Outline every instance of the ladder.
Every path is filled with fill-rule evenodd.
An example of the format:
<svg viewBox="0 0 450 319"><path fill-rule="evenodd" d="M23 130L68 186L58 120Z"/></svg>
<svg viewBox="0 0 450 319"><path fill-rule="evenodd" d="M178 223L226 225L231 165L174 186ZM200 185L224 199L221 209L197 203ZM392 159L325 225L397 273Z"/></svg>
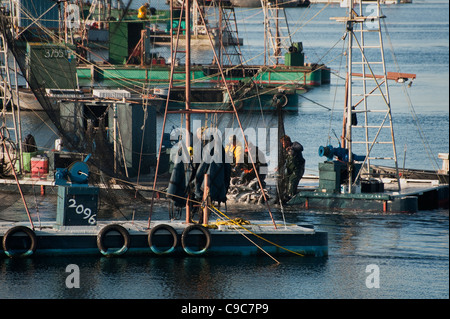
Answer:
<svg viewBox="0 0 450 319"><path fill-rule="evenodd" d="M349 1L348 17L342 18L331 18L346 23L346 35L348 39L348 48L346 105L345 105L342 146L348 149L350 163L353 155L365 155L365 159L359 172L353 181L353 186L363 175L368 179L373 178L370 168L371 161L383 161L393 163L395 168L398 190L400 190L400 182L398 168L390 99L389 95L388 78L386 70L381 27L381 19L385 18L380 9L380 0L375 1L360 1L354 8L353 1ZM349 173L349 180L353 177Z"/></svg>
<svg viewBox="0 0 450 319"><path fill-rule="evenodd" d="M0 143L0 147L2 156L1 161L1 170L11 164L11 169L16 169L20 172L23 172L22 153L22 140L20 120L20 111L17 72L17 64L13 57L11 61L8 49L8 44L5 38L2 29L0 35L0 88L1 128L3 139ZM10 17L5 16L5 10L1 7L1 14L3 19ZM14 159L19 162L15 168L15 163ZM5 153L9 151L9 156ZM9 163L10 156L12 162ZM14 92L13 90L12 81L14 86Z"/></svg>
<svg viewBox="0 0 450 319"><path fill-rule="evenodd" d="M241 48L240 47L238 31L234 6L223 2L219 0L220 27L219 34L220 44L219 57L219 61L224 65L241 65L243 64Z"/></svg>
<svg viewBox="0 0 450 319"><path fill-rule="evenodd" d="M191 35L187 32L190 28L186 28L186 20L190 21L190 17L186 18L186 6L185 1L170 0L170 38L171 43L170 60L171 68L173 68L169 82L170 87L169 90L173 88L176 81L180 84L186 83L186 72L184 68L179 68L178 64L183 55L186 60L191 58L187 56L187 43ZM179 15L177 18L174 14L175 10L179 11ZM183 45L180 40L183 36L183 34L185 38Z"/></svg>
<svg viewBox="0 0 450 319"><path fill-rule="evenodd" d="M281 63L280 60L284 60L284 56L282 53L282 48L287 49L290 47L292 42L287 21L287 19L284 7L280 7L277 0L273 3L268 0L261 0L261 5L263 9L264 13L265 39L269 47L265 49L270 51L267 62L265 56L265 64L277 65Z"/></svg>

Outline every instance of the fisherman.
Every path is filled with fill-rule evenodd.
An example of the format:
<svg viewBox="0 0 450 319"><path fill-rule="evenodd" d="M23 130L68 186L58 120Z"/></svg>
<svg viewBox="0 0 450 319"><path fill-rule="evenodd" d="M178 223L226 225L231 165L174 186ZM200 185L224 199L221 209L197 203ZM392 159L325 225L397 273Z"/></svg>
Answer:
<svg viewBox="0 0 450 319"><path fill-rule="evenodd" d="M149 3L145 3L145 4L141 6L138 10L138 16L137 14L138 19L139 19L143 20L148 18L147 13L148 15Z"/></svg>
<svg viewBox="0 0 450 319"><path fill-rule="evenodd" d="M292 142L289 136L285 135L281 137L281 141L285 157L285 173L284 178L282 182L283 188L286 194L282 200L286 201L293 197L297 192L297 187L300 181L303 176L305 168L305 160L302 155L303 147L300 143L296 142Z"/></svg>
<svg viewBox="0 0 450 319"><path fill-rule="evenodd" d="M256 168L262 186L264 189L266 185L265 180L267 172L267 164L263 152L259 150L259 148L248 141L248 147L245 148L244 157L243 172L241 175L241 181L243 185L248 185L253 179L258 178L256 174L255 169ZM252 159L255 165L252 164ZM248 154L250 150L250 155Z"/></svg>
<svg viewBox="0 0 450 319"><path fill-rule="evenodd" d="M231 135L229 138L229 143L226 145L225 150L226 156L228 157L228 161L232 164L231 167L231 176L233 177L240 176L242 172L242 169L244 161L243 154L243 150L241 142L237 140L237 139L236 135Z"/></svg>

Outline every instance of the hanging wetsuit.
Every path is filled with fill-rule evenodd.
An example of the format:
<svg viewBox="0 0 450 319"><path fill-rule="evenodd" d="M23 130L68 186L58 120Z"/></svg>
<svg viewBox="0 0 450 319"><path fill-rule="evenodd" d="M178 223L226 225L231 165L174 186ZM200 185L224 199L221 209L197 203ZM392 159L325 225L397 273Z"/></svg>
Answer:
<svg viewBox="0 0 450 319"><path fill-rule="evenodd" d="M231 175L231 164L225 162L225 151L222 145L220 145L222 152L221 161L214 161L214 147L211 148L210 154L211 158L207 161L203 158L195 174L195 195L196 199L202 199L203 195L203 188L204 174L208 173L210 182L210 197L212 201L223 202L227 200L226 196L229 187ZM209 142L213 144L213 141Z"/></svg>

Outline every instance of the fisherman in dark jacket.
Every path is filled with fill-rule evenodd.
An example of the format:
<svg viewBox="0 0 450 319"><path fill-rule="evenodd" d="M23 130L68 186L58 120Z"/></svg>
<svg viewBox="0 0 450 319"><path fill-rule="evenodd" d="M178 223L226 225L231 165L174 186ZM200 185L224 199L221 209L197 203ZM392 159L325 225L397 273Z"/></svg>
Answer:
<svg viewBox="0 0 450 319"><path fill-rule="evenodd" d="M292 198L297 192L297 187L300 181L303 176L305 168L305 160L302 155L303 147L300 143L296 142L292 142L289 136L285 135L281 138L281 141L285 155L285 176L283 182L287 196L286 200Z"/></svg>

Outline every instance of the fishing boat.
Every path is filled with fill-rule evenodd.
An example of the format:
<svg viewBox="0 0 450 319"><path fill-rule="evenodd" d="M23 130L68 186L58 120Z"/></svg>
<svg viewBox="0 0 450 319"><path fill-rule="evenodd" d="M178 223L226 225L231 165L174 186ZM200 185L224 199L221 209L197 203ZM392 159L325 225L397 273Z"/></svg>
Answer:
<svg viewBox="0 0 450 319"><path fill-rule="evenodd" d="M200 47L204 47L207 51L210 46L210 37L214 46L243 46L243 39L238 37L238 34L227 27L223 28L222 23L218 23L214 26L211 26L207 19L205 19L205 25L198 17L197 12L201 9L204 15L208 7L216 7L216 1L199 1L194 4L193 2L191 35L190 39L193 46ZM171 27L167 27L165 31L151 30L151 42L158 45L171 45L171 38L175 37L169 33ZM184 34L181 34L178 38L180 45L184 45L186 38ZM174 20L171 21L175 29L180 22L183 27L185 22ZM179 11L175 10L171 10L173 17L179 17ZM207 29L209 30L209 35L205 34ZM224 4L220 2L220 7ZM181 5L181 2L176 2L180 5ZM199 9L198 6L202 6ZM222 22L228 22L226 20ZM170 0L168 4L170 5Z"/></svg>
<svg viewBox="0 0 450 319"><path fill-rule="evenodd" d="M388 83L389 79L404 83L415 78L415 74L387 72L384 57L381 24L380 20L387 18L382 14L380 1L346 1L340 4L347 8L348 15L344 17L334 17L330 19L346 24L346 32L342 38L347 40L347 71L342 133L338 146L328 145L319 147L318 153L327 159L319 165L319 186L312 190L301 191L290 200L290 204L303 206L312 209L353 210L388 212L402 212L411 213L420 210L434 209L448 206L449 187L448 182L448 163L442 171L427 174L403 168L399 169L397 159ZM366 5L370 5L376 14L365 15ZM443 160L447 162L448 154L442 154ZM375 163L390 163L391 167Z"/></svg>
<svg viewBox="0 0 450 319"><path fill-rule="evenodd" d="M2 250L0 256L14 258L34 255L95 254L101 256L121 256L128 254L207 256L222 255L266 255L278 262L275 257L280 255L324 257L328 255L328 233L310 226L291 224L275 219L268 204L267 208L270 219L259 221L230 218L220 205L215 202L215 184L217 177L205 171L203 182L194 190L202 192L201 201L191 196L181 197L169 189L163 190L157 188L160 168L165 162L163 143L170 93L174 87L175 68L172 64L164 112L164 120L157 160L155 164L155 109L148 107L150 88L144 88L140 103L132 99L132 94L125 90L98 90L92 93L99 99L84 101L67 98L56 104L52 102L39 74L30 73L27 79L29 86L61 137L59 146L40 157L31 157L31 175L35 175L41 186L46 184L57 191L56 217L54 221L35 223L29 209L23 190L25 186L19 175L24 173L24 161L17 151L21 147L20 124L17 120L20 114L12 98L6 102L7 95L3 95L3 105L11 104L10 132L15 132L16 137L6 136L7 128L0 130L2 145L2 164L9 169L20 195L27 217L25 222L0 221L0 232ZM191 132L191 114L200 113L214 115L231 113L239 122L239 115L216 53L215 62L221 73L224 87L228 92L233 110L221 110L191 109L191 74L189 30L190 22L190 0L184 0L181 12L186 22L186 62L184 66L185 86L185 108L177 111L182 117L188 137ZM11 17L6 11L1 11L0 17L1 43L4 49L6 45L23 73L29 67L21 57L21 47L14 45L14 32ZM169 205L166 219L153 219L153 210L160 196L166 196L173 202L184 202L179 212L186 214L184 220L172 214ZM112 210L122 212L130 207L130 201L137 201L150 211L147 219L137 220L131 217L120 221L101 217L111 217ZM149 172L154 168L153 183L149 185L142 182L142 173ZM182 165L178 165L173 172L168 186L181 182L171 178L180 174ZM180 49L176 45L171 51L171 57L174 61ZM194 222L194 208L201 217L198 222ZM55 54L65 56L71 52L55 50ZM217 216L218 221L210 221L209 216ZM7 85L3 90L11 90L12 85ZM247 139L244 135L245 146L249 146ZM181 164L191 167L190 161ZM119 200L126 201L122 206ZM188 144L178 143L182 147Z"/></svg>
<svg viewBox="0 0 450 319"><path fill-rule="evenodd" d="M113 89L125 89L138 94L144 94L141 87L149 85L157 89L162 85L167 85L169 80L171 64L175 64L175 81L182 85L184 78L182 60L171 61L165 53L168 45L174 46L174 34L179 27L182 31L177 40L181 46L185 38L184 21L179 20L180 10L179 4L172 3L168 10L150 10L146 19L138 18L137 10L131 10L127 7L108 10L110 1L95 0L88 7L87 3L63 5L73 18L69 21L61 21L59 39L51 38L49 30L57 29L58 13L57 4L44 2L37 11L30 10L28 0L23 0L13 7L19 17L18 22L23 30L19 35L24 40L16 44L29 43L29 47L23 48L28 56L35 56L35 61L29 61L29 68L60 57L50 54L58 52L63 57L63 50L70 50L67 66L63 72L70 75L71 80L52 81L52 77L42 71L40 81L47 82L46 87L54 89L81 89L87 97L92 95L92 89L98 88ZM216 27L211 27L206 18L203 25L197 15L192 18L192 29L191 40L200 39L196 49L208 48L210 39L217 48L227 81L227 85L232 85L241 92L246 91L246 95L239 94L233 97L237 100L241 98L244 109L253 110L255 105L263 103L258 107L264 111L272 111L274 107L273 98L287 87L284 99L288 99L289 107L285 109L290 112L298 106L298 97L312 87L329 83L330 71L324 64L305 63L302 43L292 41L288 35L282 36L277 30L284 18L282 8L268 4L271 8L264 9L267 36L265 40L271 46L274 53L261 65L249 65L243 60L240 49L243 44L239 37L234 8L222 2L199 2L198 9L205 13L211 9L219 16ZM195 80L192 86L193 90L201 91L205 86L222 89L222 97L216 101L216 107L231 107L229 103L216 66L203 61L191 67L191 78ZM254 86L266 88L267 99L258 99ZM29 105L28 109L40 109L37 100L33 106ZM150 105L159 103L159 99L149 100ZM72 45L61 45L63 39ZM38 29L34 21L41 21ZM28 70L25 74L40 72ZM208 29L210 38L205 34ZM175 108L178 101L174 100Z"/></svg>
<svg viewBox="0 0 450 319"><path fill-rule="evenodd" d="M115 256L145 254L152 256L224 256L228 255L247 256L266 254L276 261L276 257L281 255L292 256L312 256L321 257L328 255L328 233L316 230L310 225L287 224L282 222L274 224L267 220L255 221L245 221L237 219L224 219L225 214L214 206L210 206L211 211L222 217L220 221L201 223L186 222L172 219L162 220L152 220L150 226L148 220L135 220L116 222L97 220L99 193L99 189L86 184L88 169L84 162L76 162L66 173L60 172L61 178L65 173L73 181L59 180L56 221L34 223L30 217L29 222L0 222L0 232L2 243L0 258L7 256L13 258L32 256L94 255L111 257Z"/></svg>

